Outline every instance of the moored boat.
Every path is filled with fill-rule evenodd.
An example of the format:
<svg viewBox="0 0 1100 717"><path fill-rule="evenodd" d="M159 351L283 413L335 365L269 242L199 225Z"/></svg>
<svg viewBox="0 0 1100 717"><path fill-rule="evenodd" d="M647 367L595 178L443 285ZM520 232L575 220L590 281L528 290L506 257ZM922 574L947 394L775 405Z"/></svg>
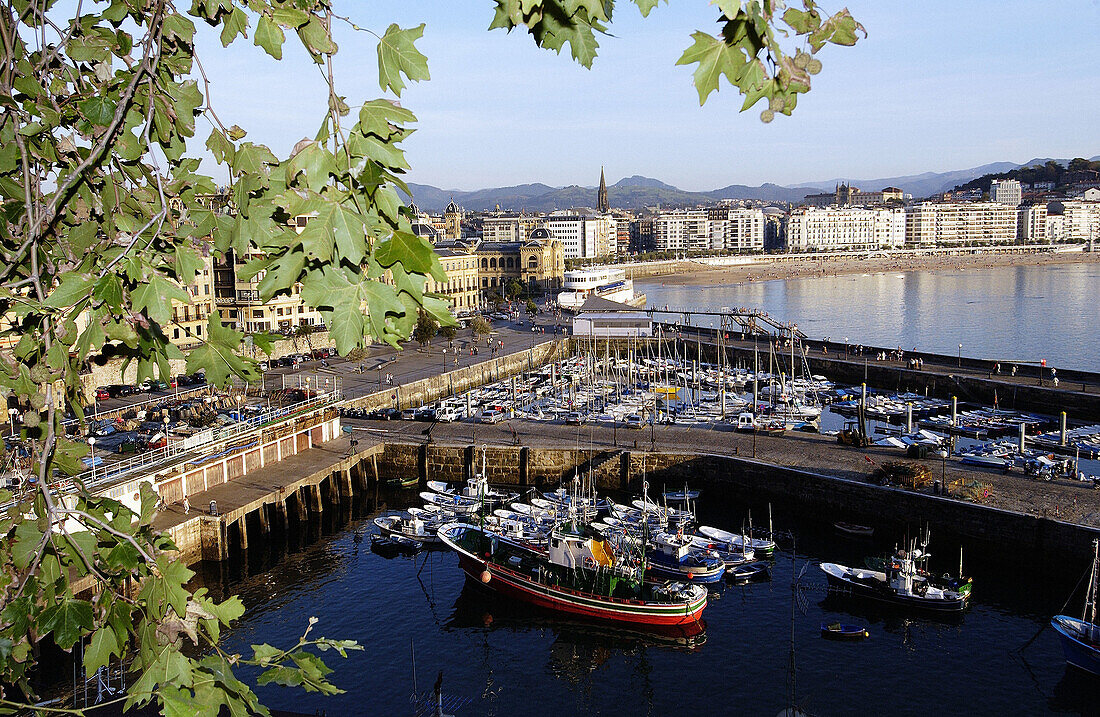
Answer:
<svg viewBox="0 0 1100 717"><path fill-rule="evenodd" d="M479 526L452 522L440 528L442 542L458 553L460 565L469 578L507 596L548 609L595 619L641 625L671 626L697 623L708 601L705 587L677 582L646 584L643 579L645 564L644 557L618 552L610 542L570 524L561 524L550 534L548 554L543 555L499 536Z"/></svg>
<svg viewBox="0 0 1100 717"><path fill-rule="evenodd" d="M435 543L439 542L436 530L441 523L437 521L426 520L420 515L414 515L410 513L405 514L393 514L376 517L373 522L384 535L396 535L423 543Z"/></svg>
<svg viewBox="0 0 1100 717"><path fill-rule="evenodd" d="M1054 616L1050 622L1059 636L1067 664L1094 675L1100 676L1100 624L1097 624L1097 596L1100 586L1100 541L1093 540L1094 556L1089 587L1086 593L1084 607L1080 618L1063 615Z"/></svg>
<svg viewBox="0 0 1100 717"><path fill-rule="evenodd" d="M728 550L740 550L746 547L750 548L760 557L770 557L774 552L776 548L775 542L769 539L761 538L752 538L709 526L701 525L698 529L698 533L715 542L720 549L724 546L729 546Z"/></svg>
<svg viewBox="0 0 1100 717"><path fill-rule="evenodd" d="M971 596L972 580L960 577L956 578L945 577L941 580L933 577L921 565L926 565L929 556L922 548L927 548L928 540L927 536L918 549L915 539L908 550L899 550L884 561L883 570L850 567L833 563L821 563L820 568L825 573L830 586L840 593L930 611L956 613L965 610Z"/></svg>
<svg viewBox="0 0 1100 717"><path fill-rule="evenodd" d="M725 561L710 550L697 548L692 543L691 536L677 535L662 532L650 537L650 548L647 552L648 564L646 574L647 579L666 580L664 579L681 580L693 583L712 583L720 581L726 570Z"/></svg>
<svg viewBox="0 0 1100 717"><path fill-rule="evenodd" d="M834 623L821 623L821 635L826 638L840 640L860 640L869 636L867 629L860 625L842 624L838 622Z"/></svg>
<svg viewBox="0 0 1100 717"><path fill-rule="evenodd" d="M843 521L837 521L833 523L834 528L840 532L850 535L864 537L869 537L873 535L874 531L873 527L851 523Z"/></svg>

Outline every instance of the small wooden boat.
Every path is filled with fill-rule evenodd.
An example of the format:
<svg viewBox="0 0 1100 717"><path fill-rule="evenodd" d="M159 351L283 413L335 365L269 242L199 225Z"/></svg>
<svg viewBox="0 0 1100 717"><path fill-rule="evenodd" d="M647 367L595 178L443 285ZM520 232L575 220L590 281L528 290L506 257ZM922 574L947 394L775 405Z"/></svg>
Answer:
<svg viewBox="0 0 1100 717"><path fill-rule="evenodd" d="M727 568L727 576L731 582L741 584L757 580L765 579L769 573L767 564L762 562L742 564Z"/></svg>
<svg viewBox="0 0 1100 717"><path fill-rule="evenodd" d="M1100 590L1100 542L1093 540L1094 556L1089 585L1086 593L1084 606L1080 618L1066 615L1055 615L1051 622L1059 637L1067 664L1096 676L1100 676L1100 620L1097 616L1097 594Z"/></svg>
<svg viewBox="0 0 1100 717"><path fill-rule="evenodd" d="M371 538L371 551L385 558L391 558L401 555L415 555L423 549L423 543L398 535L389 535L373 534Z"/></svg>
<svg viewBox="0 0 1100 717"><path fill-rule="evenodd" d="M874 531L873 527L856 524L843 521L838 521L833 523L834 528L840 532L854 536L869 537L873 535Z"/></svg>
<svg viewBox="0 0 1100 717"><path fill-rule="evenodd" d="M826 638L840 640L858 640L863 639L869 636L869 632L863 627L858 625L842 624L838 622L836 623L821 623L821 635Z"/></svg>

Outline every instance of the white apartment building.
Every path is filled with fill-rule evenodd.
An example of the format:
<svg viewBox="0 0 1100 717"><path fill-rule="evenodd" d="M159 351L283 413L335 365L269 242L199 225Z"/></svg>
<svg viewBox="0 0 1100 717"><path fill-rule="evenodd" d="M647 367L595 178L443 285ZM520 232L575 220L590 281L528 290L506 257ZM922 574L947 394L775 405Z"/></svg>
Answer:
<svg viewBox="0 0 1100 717"><path fill-rule="evenodd" d="M805 207L794 210L788 218L787 227L787 249L793 252L855 250L869 251L899 247L905 242L905 211L900 209L828 208Z"/></svg>
<svg viewBox="0 0 1100 717"><path fill-rule="evenodd" d="M1026 205L1017 208L1017 241L1023 243L1047 243L1047 208L1045 204Z"/></svg>
<svg viewBox="0 0 1100 717"><path fill-rule="evenodd" d="M1022 200L1022 188L1020 182L1015 180L992 180L990 192L990 200L995 203L1008 205L1014 207L1019 205Z"/></svg>
<svg viewBox="0 0 1100 717"><path fill-rule="evenodd" d="M656 251L705 251L711 249L707 210L677 210L658 214L654 221L654 247Z"/></svg>
<svg viewBox="0 0 1100 717"><path fill-rule="evenodd" d="M708 211L708 232L710 249L745 253L763 251L765 227L763 210L757 209L719 207Z"/></svg>
<svg viewBox="0 0 1100 717"><path fill-rule="evenodd" d="M1017 233L1017 207L996 203L974 202L970 203L925 203L909 207L905 211L905 243L912 247L981 244L1003 244L1016 242Z"/></svg>
<svg viewBox="0 0 1100 717"><path fill-rule="evenodd" d="M570 214L565 212L555 212L543 218L543 226L549 230L552 236L563 243L564 258L587 258L608 255L614 234L614 219L609 215L590 216Z"/></svg>
<svg viewBox="0 0 1100 717"><path fill-rule="evenodd" d="M1100 202L1073 201L1051 202L1049 215L1047 219L1047 239L1052 242L1087 242L1091 239L1100 239ZM1057 213L1057 206L1061 205L1061 214Z"/></svg>

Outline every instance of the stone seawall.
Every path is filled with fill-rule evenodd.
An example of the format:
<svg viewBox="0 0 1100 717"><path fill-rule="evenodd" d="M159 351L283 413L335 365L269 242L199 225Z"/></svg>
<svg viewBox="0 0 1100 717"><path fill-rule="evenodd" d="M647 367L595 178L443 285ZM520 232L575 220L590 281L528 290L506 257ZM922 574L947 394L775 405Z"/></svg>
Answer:
<svg viewBox="0 0 1100 717"><path fill-rule="evenodd" d="M643 478L650 483L652 494L663 485L726 488L751 496L756 500L775 501L823 516L872 522L928 522L961 536L1004 545L1019 545L1055 555L1091 556L1091 541L1100 536L1097 529L1050 519L1016 513L961 500L838 478L734 456L628 451L603 451L539 449L514 446L490 446L484 449L486 472L491 483L548 488L591 470L599 489L640 491ZM464 481L476 459L474 470L481 471L481 447L387 443L379 459L379 473L384 478L414 471L422 480Z"/></svg>
<svg viewBox="0 0 1100 717"><path fill-rule="evenodd" d="M549 362L559 360L569 355L570 341L562 339L538 343L532 348L397 386L363 396L347 400L344 405L349 408L372 410L391 407L404 408L423 406L449 396L459 395L474 388L517 375L523 372L537 368Z"/></svg>

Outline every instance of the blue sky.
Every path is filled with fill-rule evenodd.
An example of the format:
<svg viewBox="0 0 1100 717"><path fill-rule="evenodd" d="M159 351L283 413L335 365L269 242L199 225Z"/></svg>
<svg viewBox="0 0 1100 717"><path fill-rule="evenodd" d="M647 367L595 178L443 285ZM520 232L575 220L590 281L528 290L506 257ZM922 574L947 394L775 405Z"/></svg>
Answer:
<svg viewBox="0 0 1100 717"><path fill-rule="evenodd" d="M405 142L414 182L464 190L533 182L594 185L604 164L609 182L638 173L690 190L707 190L731 184L792 183L841 177L858 179L960 169L995 161L1022 162L1037 156L1070 157L1099 155L1100 67L1095 59L1100 2L893 2L854 0L847 5L870 35L852 48L828 47L819 55L825 67L793 114L762 125L756 109L740 114L741 96L726 84L700 108L689 68L674 66L694 29L715 30L717 11L704 0L671 0L643 19L628 0L619 0L611 37L600 38L600 55L589 71L567 57L537 48L525 32L486 31L493 14L490 0L421 1L346 0L337 7L379 34L393 21L404 27L427 23L419 48L428 58L432 80L406 89L401 102L419 116L418 131ZM320 75L290 40L281 63L272 61L248 40L225 51L208 32L198 49L213 83L213 101L222 120L247 128L251 138L285 154L298 139L315 134L326 101ZM337 88L353 104L379 96L374 37L342 28L336 62Z"/></svg>

